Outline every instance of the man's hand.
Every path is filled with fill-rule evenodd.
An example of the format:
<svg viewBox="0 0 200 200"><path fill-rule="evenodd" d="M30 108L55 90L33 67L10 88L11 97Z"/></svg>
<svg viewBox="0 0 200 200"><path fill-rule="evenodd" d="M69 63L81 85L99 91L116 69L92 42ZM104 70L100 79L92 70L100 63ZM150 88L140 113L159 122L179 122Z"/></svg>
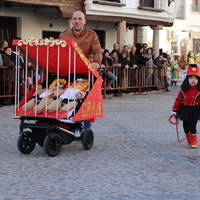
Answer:
<svg viewBox="0 0 200 200"><path fill-rule="evenodd" d="M129 65L125 65L125 67L127 70L130 66Z"/></svg>
<svg viewBox="0 0 200 200"><path fill-rule="evenodd" d="M96 70L101 66L97 63L93 62L91 63L95 70Z"/></svg>

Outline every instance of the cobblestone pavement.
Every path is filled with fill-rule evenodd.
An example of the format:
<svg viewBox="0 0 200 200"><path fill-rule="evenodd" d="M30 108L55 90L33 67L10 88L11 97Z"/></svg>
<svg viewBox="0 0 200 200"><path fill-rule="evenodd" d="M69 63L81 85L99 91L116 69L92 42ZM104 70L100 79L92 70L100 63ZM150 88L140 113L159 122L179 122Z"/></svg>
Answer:
<svg viewBox="0 0 200 200"><path fill-rule="evenodd" d="M12 119L12 113L15 106L7 106L0 108L0 147L1 151L0 162L0 199L3 200L178 200L200 200L200 149L190 149L185 140L179 143L176 138L176 130L174 125L170 124L167 120L171 112L172 105L179 89L178 87L172 87L168 93L159 92L146 95L137 95L129 94L122 97L115 97L112 99L104 99L105 119L97 119L92 128L95 134L95 142L93 148L87 151L83 149L82 144L78 142L72 142L71 144L63 146L61 152L55 157L51 157L47 156L43 148L37 145L33 152L27 155L21 154L18 150L16 145L19 131L19 120ZM179 125L180 138L184 137L181 122Z"/></svg>

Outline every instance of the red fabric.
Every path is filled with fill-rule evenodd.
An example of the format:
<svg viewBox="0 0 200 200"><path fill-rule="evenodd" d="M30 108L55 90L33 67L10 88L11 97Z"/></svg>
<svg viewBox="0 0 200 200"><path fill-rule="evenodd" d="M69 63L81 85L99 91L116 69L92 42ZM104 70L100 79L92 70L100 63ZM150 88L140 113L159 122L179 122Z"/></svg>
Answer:
<svg viewBox="0 0 200 200"><path fill-rule="evenodd" d="M91 64L85 57L82 52L73 40L69 39L58 39L53 41L62 41L67 42L65 46L60 45L56 45L50 46L51 44L49 41L49 45L38 45L38 43L42 43L44 40L31 40L26 39L29 45L27 49L28 53L31 57L37 61L38 59L39 66L48 71L48 72L57 73L61 75L66 75L69 73L88 73L88 69L87 65ZM19 45L23 42L22 46L21 46L25 51L27 46L25 45L24 44L26 40L13 40L13 45ZM91 65L89 66L92 67Z"/></svg>
<svg viewBox="0 0 200 200"><path fill-rule="evenodd" d="M35 114L33 110L33 109L28 110L24 111L25 110L20 109L17 114L19 116L30 116L43 117L47 117L60 119L67 118L67 112L62 113L58 112L59 113L53 112L55 113L48 114L44 112L43 112L40 114Z"/></svg>
<svg viewBox="0 0 200 200"><path fill-rule="evenodd" d="M195 67L192 63L192 65L189 65L187 69L187 74L185 75L191 75L200 76L200 67L196 66Z"/></svg>
<svg viewBox="0 0 200 200"><path fill-rule="evenodd" d="M61 76L67 76L70 74L88 73L90 71L97 79L91 89L91 90L79 109L79 110L72 119L74 121L84 120L93 121L97 117L103 117L102 95L101 93L102 83L102 79L98 72L94 70L90 63L86 58L82 52L74 41L70 39L57 39L52 41L43 39L29 39L25 40L13 40L13 45L17 45L26 50L31 57L37 61L41 67L49 72L55 73ZM25 112L21 108L24 104L26 99L26 102L31 99L36 89L36 84L19 104L16 110L17 110L16 116L29 116L48 117L61 119L63 118L67 118L67 112L62 113L56 112L51 114L47 114L43 113L39 115L35 115L32 109ZM42 80L44 80L44 76L43 79L37 82L41 84ZM66 45L61 45L64 43Z"/></svg>
<svg viewBox="0 0 200 200"><path fill-rule="evenodd" d="M102 79L103 78L99 77L98 78L94 84L91 90L86 98L82 104L80 108L76 114L73 119L73 121L84 120L88 120L93 119L96 117L104 118L102 117L104 116L103 111L102 96L101 89L102 83Z"/></svg>

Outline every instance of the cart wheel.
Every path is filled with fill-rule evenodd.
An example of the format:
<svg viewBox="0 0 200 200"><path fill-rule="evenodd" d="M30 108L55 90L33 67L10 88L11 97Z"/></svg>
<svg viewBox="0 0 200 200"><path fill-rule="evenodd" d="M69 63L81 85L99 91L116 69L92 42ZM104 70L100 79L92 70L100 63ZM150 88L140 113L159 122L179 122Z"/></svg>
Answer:
<svg viewBox="0 0 200 200"><path fill-rule="evenodd" d="M18 138L17 145L19 151L24 154L28 154L32 152L34 150L36 143L35 139L32 133L33 132L27 131L26 131L21 134L20 135Z"/></svg>
<svg viewBox="0 0 200 200"><path fill-rule="evenodd" d="M48 135L47 135L44 142L44 146L47 154L52 157L57 155L60 151L62 146L62 141L60 135L56 133L52 133Z"/></svg>
<svg viewBox="0 0 200 200"><path fill-rule="evenodd" d="M83 134L82 135L82 144L84 149L87 150L91 149L93 145L94 139L93 131L92 130L88 128L89 129L84 130Z"/></svg>

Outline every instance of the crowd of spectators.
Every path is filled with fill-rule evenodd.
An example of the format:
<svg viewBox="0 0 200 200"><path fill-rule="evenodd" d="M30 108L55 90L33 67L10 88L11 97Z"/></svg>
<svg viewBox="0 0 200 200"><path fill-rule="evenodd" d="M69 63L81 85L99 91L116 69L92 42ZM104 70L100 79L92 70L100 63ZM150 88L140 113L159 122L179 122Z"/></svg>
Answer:
<svg viewBox="0 0 200 200"><path fill-rule="evenodd" d="M147 87L150 82L150 78L152 77L153 71L153 67L157 66L158 67L162 68L166 68L166 74L163 74L163 78L165 79L165 88L167 92L169 92L168 85L169 85L167 75L167 71L169 71L168 66L170 62L165 63L165 59L162 54L155 58L154 55L154 51L152 47L148 47L147 43L137 43L137 44L130 47L128 45L124 45L121 49L121 47L119 43L115 43L113 44L113 48L110 52L107 48L102 50L104 56L103 57L102 64L101 68L110 67L112 66L115 67L121 68L121 72L122 73L118 74L118 78L116 75L112 73L112 77L108 75L108 77L107 75L108 80L113 79L107 83L106 88L112 90L112 84L118 79L120 79L120 87L126 87L125 83L128 76L125 69L134 69L139 68L144 66L148 66L148 67L145 71L145 78L144 82ZM129 89L125 90L120 90L114 91L114 96L122 96L123 91L124 92L128 92L137 91L134 89ZM143 91L151 91L151 88L146 87ZM105 79L107 73L104 73L104 77ZM105 57L106 54L106 59Z"/></svg>
<svg viewBox="0 0 200 200"><path fill-rule="evenodd" d="M103 79L107 80L106 87L107 90L114 93L114 96L119 97L128 92L137 92L137 90L132 88L124 89L122 90L113 88L113 83L120 79L120 87L126 88L126 85L128 76L125 69L134 69L139 68L143 66L149 66L145 71L145 85L148 86L153 73L153 67L158 66L156 67L165 68L166 73L162 75L165 80L165 88L167 92L169 92L168 85L173 85L171 81L172 75L169 71L172 71L169 60L167 59L168 54L164 53L160 54L158 57L154 58L154 51L152 47L148 47L147 43L138 43L132 46L125 45L121 48L120 43L113 43L113 48L110 52L108 49L102 49L102 63L99 69L101 71ZM3 85L7 85L6 91L11 91L11 94L14 94L13 90L14 86L14 80L13 73L16 59L16 55L20 57L20 66L24 67L25 63L21 57L17 52L12 50L8 45L8 41L2 40L4 41L0 41L0 66L8 66L11 70L10 77L9 84L5 83L5 74L3 78L2 72L0 78L0 95L3 94ZM9 97L0 98L0 104L7 105L5 104L10 104L12 99ZM192 60L194 56L190 50L187 56L187 64L195 60ZM120 68L122 72L116 74L108 67ZM151 91L151 88L146 87L142 91ZM179 65L178 60L174 59ZM27 65L31 65L30 63Z"/></svg>
<svg viewBox="0 0 200 200"><path fill-rule="evenodd" d="M2 95L6 95L6 97L1 97L0 100L0 105L9 105L13 103L14 103L14 98L15 90L14 92L15 74L15 66L19 66L23 68L27 65L26 64L24 61L24 60L20 54L16 51L13 50L15 50L11 45L10 47L8 43L6 40L2 40L1 42L0 40L0 68L4 66L9 68L9 70L6 68L2 68L0 72L0 96ZM20 71L20 79L19 81L24 84L25 76L25 72L21 70ZM32 83L32 81L30 77L31 76L27 77L27 85L28 89L27 87L28 91L30 86ZM28 61L27 66L31 66L31 63L29 62Z"/></svg>

